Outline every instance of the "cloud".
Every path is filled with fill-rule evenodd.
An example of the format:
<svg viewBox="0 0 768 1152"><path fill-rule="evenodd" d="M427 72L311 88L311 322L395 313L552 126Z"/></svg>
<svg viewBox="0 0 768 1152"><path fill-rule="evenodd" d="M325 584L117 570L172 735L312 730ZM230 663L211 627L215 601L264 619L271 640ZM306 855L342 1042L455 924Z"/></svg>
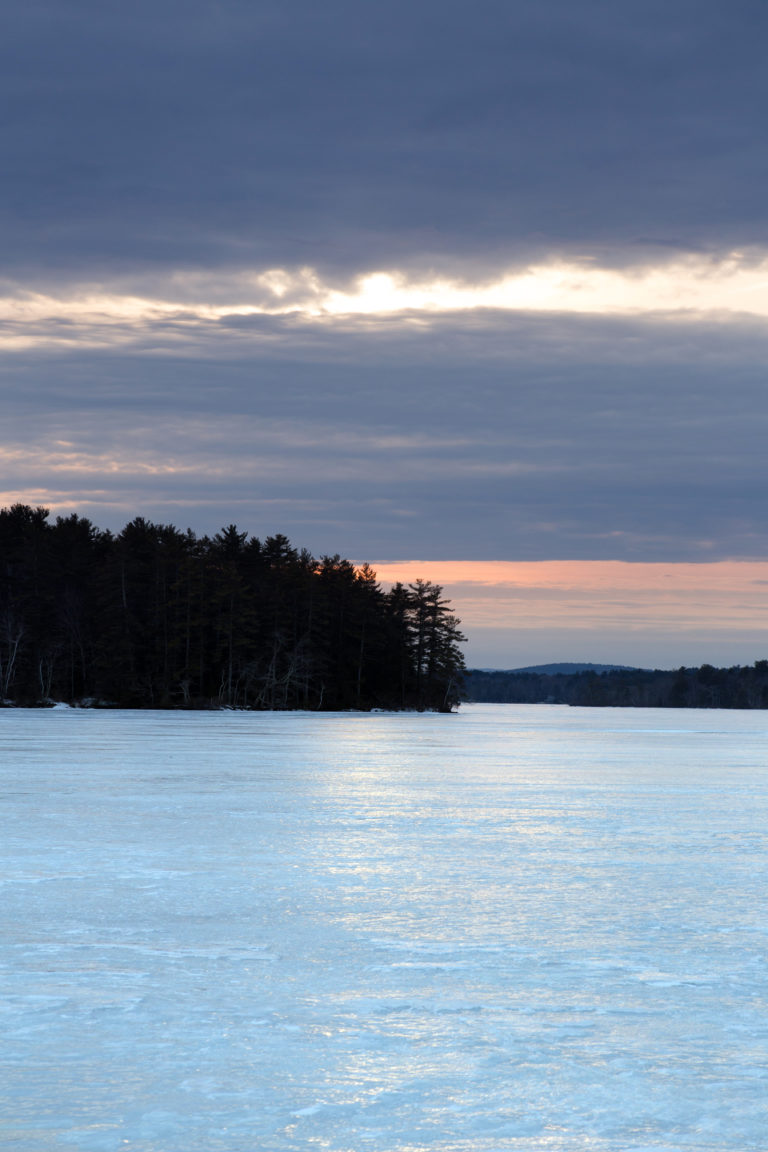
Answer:
<svg viewBox="0 0 768 1152"><path fill-rule="evenodd" d="M437 3L364 5L347 0L292 0L291 4L163 0L119 6L83 0L61 5L32 0L8 10L0 51L0 97L6 111L0 131L4 170L0 231L6 269L78 271L80 281L107 269L311 267L350 275L359 270L454 265L487 270L558 254L604 253L618 263L642 262L650 246L687 252L767 241L763 115L768 86L762 51L768 14L756 0L634 3L482 0L471 9Z"/></svg>
<svg viewBox="0 0 768 1152"><path fill-rule="evenodd" d="M624 558L670 560L766 555L763 502L766 428L764 366L768 335L761 324L683 327L641 319L494 315L438 317L429 329L399 323L336 329L288 318L256 318L253 328L201 336L197 345L155 347L151 334L124 348L7 353L1 381L6 455L0 457L0 489L7 494L85 510L98 522L113 528L137 512L212 532L234 519L258 535L281 530L309 548L365 558Z"/></svg>
<svg viewBox="0 0 768 1152"><path fill-rule="evenodd" d="M604 0L483 0L475 6L352 3L138 0L129 5L31 0L8 11L0 53L4 179L0 199L3 454L0 487L5 496L82 510L110 528L138 513L211 531L234 519L258 535L281 530L311 549L367 558L692 559L765 555L765 359L768 352L768 219L763 114L768 88L763 49L768 10L752 0L611 4Z"/></svg>
<svg viewBox="0 0 768 1152"><path fill-rule="evenodd" d="M625 269L599 267L594 262L545 264L510 270L499 279L479 282L447 278L418 280L400 271L375 271L354 276L350 281L326 281L311 267L293 271L282 268L208 276L202 271L170 274L163 285L153 276L147 285L120 290L120 284L57 285L45 291L8 282L0 293L0 346L12 350L43 347L116 347L145 342L192 347L215 340L223 329L227 334L251 320L282 317L305 324L348 330L355 321L387 320L432 328L452 316L483 312L499 321L506 312L614 316L648 316L659 321L721 323L768 318L768 255L733 251L715 258L691 257Z"/></svg>

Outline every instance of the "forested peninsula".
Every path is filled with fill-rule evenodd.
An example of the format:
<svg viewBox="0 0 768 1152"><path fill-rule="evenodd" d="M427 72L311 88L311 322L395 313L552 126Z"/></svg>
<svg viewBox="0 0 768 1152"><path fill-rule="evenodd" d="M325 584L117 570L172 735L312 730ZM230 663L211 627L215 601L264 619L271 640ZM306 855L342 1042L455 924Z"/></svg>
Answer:
<svg viewBox="0 0 768 1152"><path fill-rule="evenodd" d="M717 668L707 664L697 668L681 667L677 670L615 669L600 672L588 671L549 674L524 671L493 671L471 670L466 675L466 698L475 702L508 703L546 703L584 706L768 709L768 660L761 660L752 665Z"/></svg>
<svg viewBox="0 0 768 1152"><path fill-rule="evenodd" d="M280 534L259 540L231 524L211 538L137 517L115 535L74 514L51 521L48 509L18 504L0 511L0 699L4 705L39 705L53 702L138 708L357 709L409 709L451 711L461 698L464 665L459 624L437 584L420 580L383 591L369 565L358 567L337 555L315 558Z"/></svg>

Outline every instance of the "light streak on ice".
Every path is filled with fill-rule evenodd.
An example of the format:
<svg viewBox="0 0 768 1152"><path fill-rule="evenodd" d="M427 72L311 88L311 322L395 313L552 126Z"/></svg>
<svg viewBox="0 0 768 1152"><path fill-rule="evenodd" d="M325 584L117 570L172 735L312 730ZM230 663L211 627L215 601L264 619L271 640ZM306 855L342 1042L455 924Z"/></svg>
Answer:
<svg viewBox="0 0 768 1152"><path fill-rule="evenodd" d="M4 1037L0 1124L13 1152L70 1147L89 1152L238 1152L250 1149L409 1152L540 1152L675 1150L737 1152L764 1147L768 1044L764 1014L768 722L764 713L496 706L465 707L457 716L45 711L0 709L0 801L3 827L0 983Z"/></svg>

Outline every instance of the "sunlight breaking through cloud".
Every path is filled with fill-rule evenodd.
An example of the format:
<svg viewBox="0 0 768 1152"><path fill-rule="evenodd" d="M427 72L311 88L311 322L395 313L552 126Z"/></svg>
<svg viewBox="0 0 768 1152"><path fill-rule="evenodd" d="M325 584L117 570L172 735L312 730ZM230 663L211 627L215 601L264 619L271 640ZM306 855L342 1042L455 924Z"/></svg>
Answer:
<svg viewBox="0 0 768 1152"><path fill-rule="evenodd" d="M9 284L0 299L0 346L13 350L48 344L61 345L113 346L136 340L143 331L176 341L239 317L293 317L307 322L328 325L357 318L431 318L480 310L626 316L661 315L687 321L738 316L768 317L768 257L759 253L730 252L718 258L692 257L660 264L610 269L590 259L580 262L553 261L515 270L492 280L474 282L459 278L414 277L396 270L377 270L359 275L341 286L324 279L315 269L272 268L262 272L224 274L176 273L160 285L132 286L128 292L117 285L71 285L64 291L35 291Z"/></svg>

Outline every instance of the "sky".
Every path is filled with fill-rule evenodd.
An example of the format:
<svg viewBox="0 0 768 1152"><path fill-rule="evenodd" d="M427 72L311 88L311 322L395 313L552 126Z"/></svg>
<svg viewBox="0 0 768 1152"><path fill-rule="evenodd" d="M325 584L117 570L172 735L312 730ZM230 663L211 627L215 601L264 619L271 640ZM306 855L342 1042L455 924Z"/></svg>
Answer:
<svg viewBox="0 0 768 1152"><path fill-rule="evenodd" d="M231 522L259 537L283 531L298 547L372 563L384 580L398 571L443 582L464 624L470 664L501 667L565 660L647 664L746 663L768 656L768 541L766 537L768 304L767 6L759 0L473 0L386 0L153 0L121 5L98 0L4 4L0 65L0 503L45 504L54 516L75 511L114 531L137 515L210 533Z"/></svg>

